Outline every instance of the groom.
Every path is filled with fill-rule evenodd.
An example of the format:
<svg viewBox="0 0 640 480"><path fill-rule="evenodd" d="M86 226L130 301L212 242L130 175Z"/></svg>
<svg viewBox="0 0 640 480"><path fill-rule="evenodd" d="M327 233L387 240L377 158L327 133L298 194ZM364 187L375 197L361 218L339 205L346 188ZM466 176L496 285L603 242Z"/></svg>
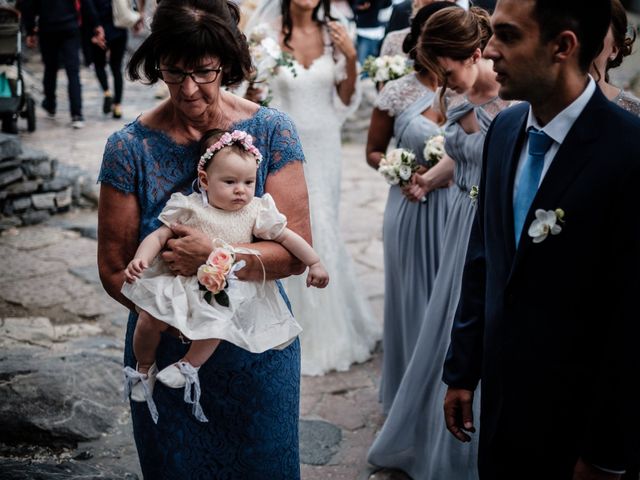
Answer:
<svg viewBox="0 0 640 480"><path fill-rule="evenodd" d="M474 430L471 405L478 382L482 380L479 463L481 479L554 480L616 479L637 464L640 448L640 399L638 394L640 379L640 311L637 299L640 294L640 220L637 207L640 182L640 121L605 99L587 72L602 43L610 22L610 0L499 0L491 21L495 32L483 54L493 60L502 98L527 100L499 114L487 134L477 215L469 244L462 291L443 377L449 387L444 404L448 430L464 442Z"/></svg>

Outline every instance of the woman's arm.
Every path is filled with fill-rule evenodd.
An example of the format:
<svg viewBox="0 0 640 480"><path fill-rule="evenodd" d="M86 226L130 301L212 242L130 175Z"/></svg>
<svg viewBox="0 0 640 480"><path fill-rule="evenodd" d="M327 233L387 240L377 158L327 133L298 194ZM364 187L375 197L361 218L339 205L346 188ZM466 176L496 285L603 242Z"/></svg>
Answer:
<svg viewBox="0 0 640 480"><path fill-rule="evenodd" d="M349 105L356 89L357 73L357 53L353 43L345 27L336 20L327 24L331 38L335 47L345 56L346 64L346 76L337 86L338 95L344 105Z"/></svg>
<svg viewBox="0 0 640 480"><path fill-rule="evenodd" d="M140 212L137 198L132 194L128 194L103 183L101 186L98 213L98 270L103 286L109 295L129 309L134 309L134 304L121 294L120 290L125 280L124 271L130 259L133 258L138 244Z"/></svg>
<svg viewBox="0 0 640 480"><path fill-rule="evenodd" d="M377 169L379 165L381 158L385 154L393 135L394 122L394 118L384 111L374 107L372 112L368 134L366 149L366 158L367 162L372 168Z"/></svg>
<svg viewBox="0 0 640 480"><path fill-rule="evenodd" d="M302 162L291 162L280 169L277 173L268 175L265 185L265 192L271 194L280 212L286 216L289 228L297 233L311 244L311 234L307 191ZM304 272L306 266L279 243L270 241L262 241L241 246L261 251L260 260L252 255L239 254L236 258L245 260L247 265L238 272L238 278L245 280L254 280L261 281L263 277L262 260L265 270L267 279L277 279ZM211 241L205 234L193 228L177 225L171 227L176 237L167 241L168 250L161 253L162 257L173 273L186 276L195 275L199 266L205 263L212 249Z"/></svg>

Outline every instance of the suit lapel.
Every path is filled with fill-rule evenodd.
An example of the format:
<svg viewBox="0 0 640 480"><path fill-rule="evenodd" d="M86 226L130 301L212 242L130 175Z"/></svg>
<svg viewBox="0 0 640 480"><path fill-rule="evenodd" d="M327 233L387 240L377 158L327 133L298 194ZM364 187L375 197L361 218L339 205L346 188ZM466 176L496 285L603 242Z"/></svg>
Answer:
<svg viewBox="0 0 640 480"><path fill-rule="evenodd" d="M528 236L527 231L535 217L536 209L553 210L563 207L558 203L566 190L577 178L580 172L593 157L594 153L589 145L596 141L602 130L597 120L599 116L596 112L608 100L597 90L573 125L556 154L535 196L524 223L524 232L519 243L509 279L512 277L523 257L533 244L532 239ZM513 209L511 201L510 216L513 225ZM511 234L513 237L513 226ZM511 183L513 189L513 179Z"/></svg>

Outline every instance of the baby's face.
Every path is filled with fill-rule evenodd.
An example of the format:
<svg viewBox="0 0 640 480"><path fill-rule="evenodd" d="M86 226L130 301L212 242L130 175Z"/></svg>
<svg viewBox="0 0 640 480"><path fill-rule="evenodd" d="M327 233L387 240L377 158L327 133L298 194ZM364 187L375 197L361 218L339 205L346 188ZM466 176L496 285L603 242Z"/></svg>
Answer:
<svg viewBox="0 0 640 480"><path fill-rule="evenodd" d="M210 204L217 208L228 211L237 211L249 203L254 198L257 168L255 159L250 155L241 155L235 149L225 148L216 154L206 169L207 179L207 195Z"/></svg>

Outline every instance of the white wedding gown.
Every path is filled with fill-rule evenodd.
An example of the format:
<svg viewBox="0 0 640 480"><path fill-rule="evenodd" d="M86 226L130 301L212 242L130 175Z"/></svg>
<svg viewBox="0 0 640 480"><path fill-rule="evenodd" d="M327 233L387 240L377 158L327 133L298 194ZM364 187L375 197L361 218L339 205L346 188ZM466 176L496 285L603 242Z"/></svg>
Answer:
<svg viewBox="0 0 640 480"><path fill-rule="evenodd" d="M309 193L310 212L314 247L330 275L330 283L326 289L306 288L306 274L286 279L285 288L291 302L295 317L303 329L301 335L302 375L321 375L332 370L345 371L352 363L367 361L376 343L381 337L381 327L374 317L354 270L353 263L340 234L339 212L341 177L341 126L347 116L357 108L360 96L358 87L348 106L343 104L337 93L336 84L346 75L344 58L335 55L329 41L324 53L307 68L294 61L296 77L289 68L280 68L276 76L269 81L272 97L270 106L290 115L298 130L306 160L304 171Z"/></svg>

